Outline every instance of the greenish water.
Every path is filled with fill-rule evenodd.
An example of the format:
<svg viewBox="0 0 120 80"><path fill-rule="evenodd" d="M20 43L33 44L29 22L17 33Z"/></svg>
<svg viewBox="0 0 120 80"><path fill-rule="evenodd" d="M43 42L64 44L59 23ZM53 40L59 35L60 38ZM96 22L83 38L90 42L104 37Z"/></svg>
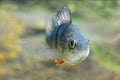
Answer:
<svg viewBox="0 0 120 80"><path fill-rule="evenodd" d="M3 64L1 60L0 73L0 79L3 80L22 80L40 80L38 79L45 80L63 80L61 79L68 80L115 80L119 80L120 79L119 75L120 65L119 46L115 45L120 43L119 39L115 41L113 40L120 36L116 36L120 33L120 30L119 23L120 19L117 17L120 16L119 12L120 12L118 2L116 6L113 5L117 3L112 3L112 0L108 1L96 0L95 2L86 0L84 1L72 1L74 0L64 2L63 0L58 4L58 0L54 1L47 0L36 1L30 2L25 0L25 4L24 1L19 3L16 0L16 3L12 2L1 2L1 6L0 7L1 11L4 10L8 12L6 13L10 13L14 16L18 18L25 23L23 26L24 32L22 37L20 37L20 41L21 41L19 46L21 49L20 53L17 58L9 61L4 62ZM75 24L77 24L81 31L89 40L91 49L91 53L90 54L86 60L74 66L65 65L57 67L54 63L53 61L52 52L47 46L45 42L45 31L44 26L45 22L51 20L52 15L53 15L67 2L72 10L73 20ZM47 6L45 5L48 4Z"/></svg>

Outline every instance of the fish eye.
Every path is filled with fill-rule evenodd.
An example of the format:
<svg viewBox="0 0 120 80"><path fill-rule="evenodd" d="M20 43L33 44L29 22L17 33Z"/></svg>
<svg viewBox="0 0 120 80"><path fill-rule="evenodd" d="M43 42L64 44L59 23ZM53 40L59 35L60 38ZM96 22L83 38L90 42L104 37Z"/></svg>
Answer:
<svg viewBox="0 0 120 80"><path fill-rule="evenodd" d="M72 50L75 46L75 41L73 39L72 41L70 41L69 45L71 49L72 47Z"/></svg>

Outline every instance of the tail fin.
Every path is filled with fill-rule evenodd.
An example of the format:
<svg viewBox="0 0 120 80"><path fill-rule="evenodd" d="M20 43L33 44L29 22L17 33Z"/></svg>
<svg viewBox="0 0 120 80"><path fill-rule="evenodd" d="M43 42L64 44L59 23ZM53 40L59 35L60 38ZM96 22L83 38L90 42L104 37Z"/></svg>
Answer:
<svg viewBox="0 0 120 80"><path fill-rule="evenodd" d="M56 21L53 17L51 21L47 21L45 24L45 28L46 32L47 35L51 34L51 33L57 26L57 22L54 21Z"/></svg>
<svg viewBox="0 0 120 80"><path fill-rule="evenodd" d="M52 31L52 23L50 21L46 21L45 26L46 35L49 35Z"/></svg>

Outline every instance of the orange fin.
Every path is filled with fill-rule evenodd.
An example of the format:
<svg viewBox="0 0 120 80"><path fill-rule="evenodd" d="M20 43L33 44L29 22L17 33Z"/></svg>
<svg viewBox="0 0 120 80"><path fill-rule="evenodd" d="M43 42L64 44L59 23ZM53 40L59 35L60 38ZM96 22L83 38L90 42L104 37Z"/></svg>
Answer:
<svg viewBox="0 0 120 80"><path fill-rule="evenodd" d="M56 64L56 66L59 66L64 64L66 62L63 60L58 61L57 58L54 58L53 60Z"/></svg>
<svg viewBox="0 0 120 80"><path fill-rule="evenodd" d="M54 58L53 60L56 64L58 62L57 58Z"/></svg>
<svg viewBox="0 0 120 80"><path fill-rule="evenodd" d="M56 66L64 65L62 64L66 63L62 60L58 62L57 61Z"/></svg>

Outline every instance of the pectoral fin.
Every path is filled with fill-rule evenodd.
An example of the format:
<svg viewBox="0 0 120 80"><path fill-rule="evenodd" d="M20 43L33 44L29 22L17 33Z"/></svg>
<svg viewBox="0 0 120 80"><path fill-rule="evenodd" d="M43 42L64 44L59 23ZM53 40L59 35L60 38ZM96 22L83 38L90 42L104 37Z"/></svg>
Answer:
<svg viewBox="0 0 120 80"><path fill-rule="evenodd" d="M65 61L63 60L58 61L57 58L54 58L54 62L55 62L57 67L58 66L65 64Z"/></svg>
<svg viewBox="0 0 120 80"><path fill-rule="evenodd" d="M56 66L64 65L62 64L66 63L62 60L58 62L57 61Z"/></svg>

